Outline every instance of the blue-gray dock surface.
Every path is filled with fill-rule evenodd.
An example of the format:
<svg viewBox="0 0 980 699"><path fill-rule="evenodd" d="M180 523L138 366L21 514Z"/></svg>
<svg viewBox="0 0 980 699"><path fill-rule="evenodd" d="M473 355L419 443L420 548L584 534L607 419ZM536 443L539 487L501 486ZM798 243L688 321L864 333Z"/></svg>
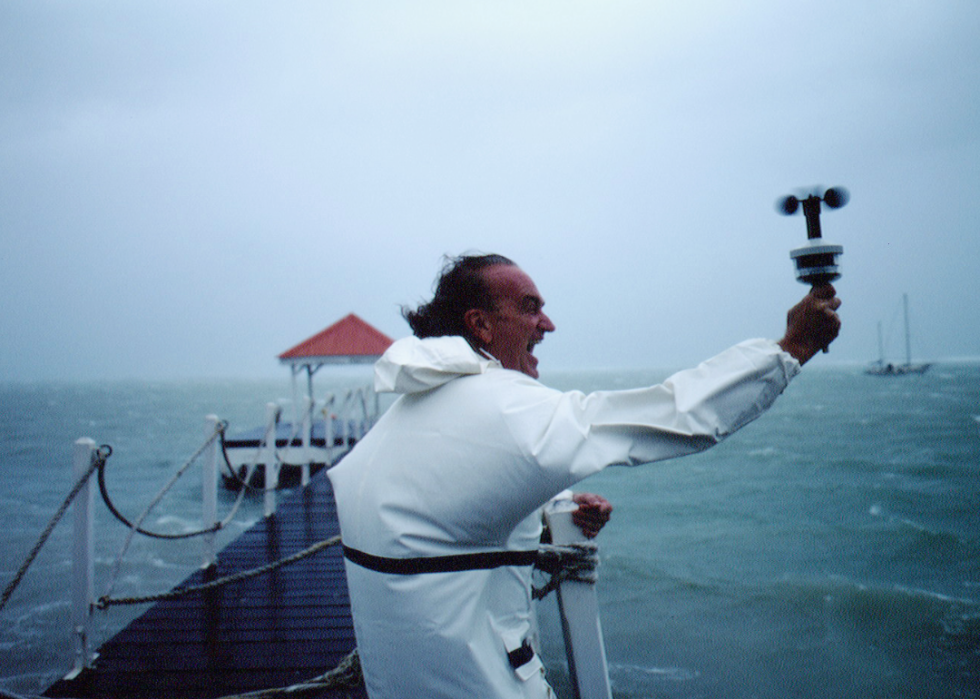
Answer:
<svg viewBox="0 0 980 699"><path fill-rule="evenodd" d="M341 547L333 546L304 559L259 576L232 583L213 590L157 603L100 648L96 664L73 681L61 680L48 689L45 696L101 699L137 697L205 699L297 684L335 668L355 646ZM339 533L333 494L325 472L321 472L306 489L298 489L280 501L276 514L257 523L220 553L215 571L197 571L180 585L187 586L257 567L298 552ZM362 685L351 691L321 691L312 697L366 697Z"/></svg>

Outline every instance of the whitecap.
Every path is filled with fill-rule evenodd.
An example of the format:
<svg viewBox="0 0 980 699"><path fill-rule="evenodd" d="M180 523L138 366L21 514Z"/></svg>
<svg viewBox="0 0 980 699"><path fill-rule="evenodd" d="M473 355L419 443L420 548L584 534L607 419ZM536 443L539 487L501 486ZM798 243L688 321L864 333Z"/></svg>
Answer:
<svg viewBox="0 0 980 699"><path fill-rule="evenodd" d="M969 599L956 597L934 591L900 585L895 585L891 590L897 594L905 596L912 599L917 599L937 601L946 604L951 604L967 606L973 606L975 602Z"/></svg>
<svg viewBox="0 0 980 699"><path fill-rule="evenodd" d="M634 683L638 677L678 682L694 680L700 675L699 671L676 667L650 667L628 664L609 664L610 678L613 682L619 674Z"/></svg>
<svg viewBox="0 0 980 699"><path fill-rule="evenodd" d="M186 518L174 515L162 515L155 520L158 526L165 527L169 525L176 524L182 534L195 531L200 528L200 524L192 521Z"/></svg>

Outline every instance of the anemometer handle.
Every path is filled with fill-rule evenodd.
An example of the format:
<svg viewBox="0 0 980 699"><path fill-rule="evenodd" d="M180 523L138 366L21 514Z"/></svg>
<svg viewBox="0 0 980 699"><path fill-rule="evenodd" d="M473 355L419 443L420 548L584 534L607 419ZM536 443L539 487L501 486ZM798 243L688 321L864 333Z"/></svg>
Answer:
<svg viewBox="0 0 980 699"><path fill-rule="evenodd" d="M796 277L799 282L815 286L832 282L841 276L838 264L838 258L843 252L842 246L825 242L822 238L820 220L821 202L833 209L841 208L848 202L849 195L846 189L839 187L826 190L822 197L815 193L811 193L802 200L792 195L784 197L777 202L777 211L785 215L793 215L802 206L807 226L807 245L790 251L790 256L796 267Z"/></svg>

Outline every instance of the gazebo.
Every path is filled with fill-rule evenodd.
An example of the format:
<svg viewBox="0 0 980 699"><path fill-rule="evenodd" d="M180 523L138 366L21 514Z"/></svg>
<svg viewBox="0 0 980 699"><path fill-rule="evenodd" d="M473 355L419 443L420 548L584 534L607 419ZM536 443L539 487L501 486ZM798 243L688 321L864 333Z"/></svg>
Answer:
<svg viewBox="0 0 980 699"><path fill-rule="evenodd" d="M312 384L313 374L326 364L350 364L375 362L393 342L392 339L363 320L354 313L350 313L345 317L279 355L280 362L291 369L295 395L296 387L296 376L305 369L307 376L307 388L309 397L313 397Z"/></svg>
<svg viewBox="0 0 980 699"><path fill-rule="evenodd" d="M296 421L304 423L302 429L304 448L308 448L312 433L312 412L316 402L313 391L313 375L325 365L374 363L392 343L392 339L366 322L353 312L338 321L279 355L280 362L290 367ZM306 370L307 392L303 414L299 413L300 400L296 376ZM375 395L374 417L376 420L378 409L377 400ZM345 411L349 406L345 404L340 410ZM365 419L367 421L367 407L365 403Z"/></svg>
<svg viewBox="0 0 980 699"><path fill-rule="evenodd" d="M296 482L305 485L311 473L331 463L338 452L342 453L364 434L378 416L379 408L376 394L372 411L368 404L369 396L374 394L370 386L347 390L344 396L332 394L324 397L322 419L315 419L314 413L317 402L313 393L313 374L325 365L364 364L374 362L392 344L393 340L352 313L279 355L279 361L291 369L294 414L291 422L280 420L281 407L274 403L267 404L266 427L259 427L225 441L225 453L238 477L225 478L228 487L239 487L242 479L250 480L248 466L254 465L254 478L261 482L268 470L272 482L266 482L267 491L280 485L280 467L284 467L282 485ZM301 399L296 376L305 371L307 380L307 396ZM355 418L355 407L359 403L362 413Z"/></svg>

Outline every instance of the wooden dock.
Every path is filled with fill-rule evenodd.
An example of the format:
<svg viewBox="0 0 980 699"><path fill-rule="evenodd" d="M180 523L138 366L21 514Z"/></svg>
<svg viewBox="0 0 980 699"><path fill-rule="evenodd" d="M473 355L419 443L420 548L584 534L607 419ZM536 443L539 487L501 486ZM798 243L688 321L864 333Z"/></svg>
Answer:
<svg viewBox="0 0 980 699"><path fill-rule="evenodd" d="M100 648L96 664L72 680L61 680L48 689L44 696L89 699L165 698L206 699L298 684L336 667L356 645L340 546L332 546L311 556L268 573L208 591L157 603ZM284 558L339 533L335 503L326 472L319 473L308 486L281 499L276 514L259 522L219 553L217 569L193 573L180 587L195 585ZM352 690L326 690L302 696L366 698L362 684Z"/></svg>

